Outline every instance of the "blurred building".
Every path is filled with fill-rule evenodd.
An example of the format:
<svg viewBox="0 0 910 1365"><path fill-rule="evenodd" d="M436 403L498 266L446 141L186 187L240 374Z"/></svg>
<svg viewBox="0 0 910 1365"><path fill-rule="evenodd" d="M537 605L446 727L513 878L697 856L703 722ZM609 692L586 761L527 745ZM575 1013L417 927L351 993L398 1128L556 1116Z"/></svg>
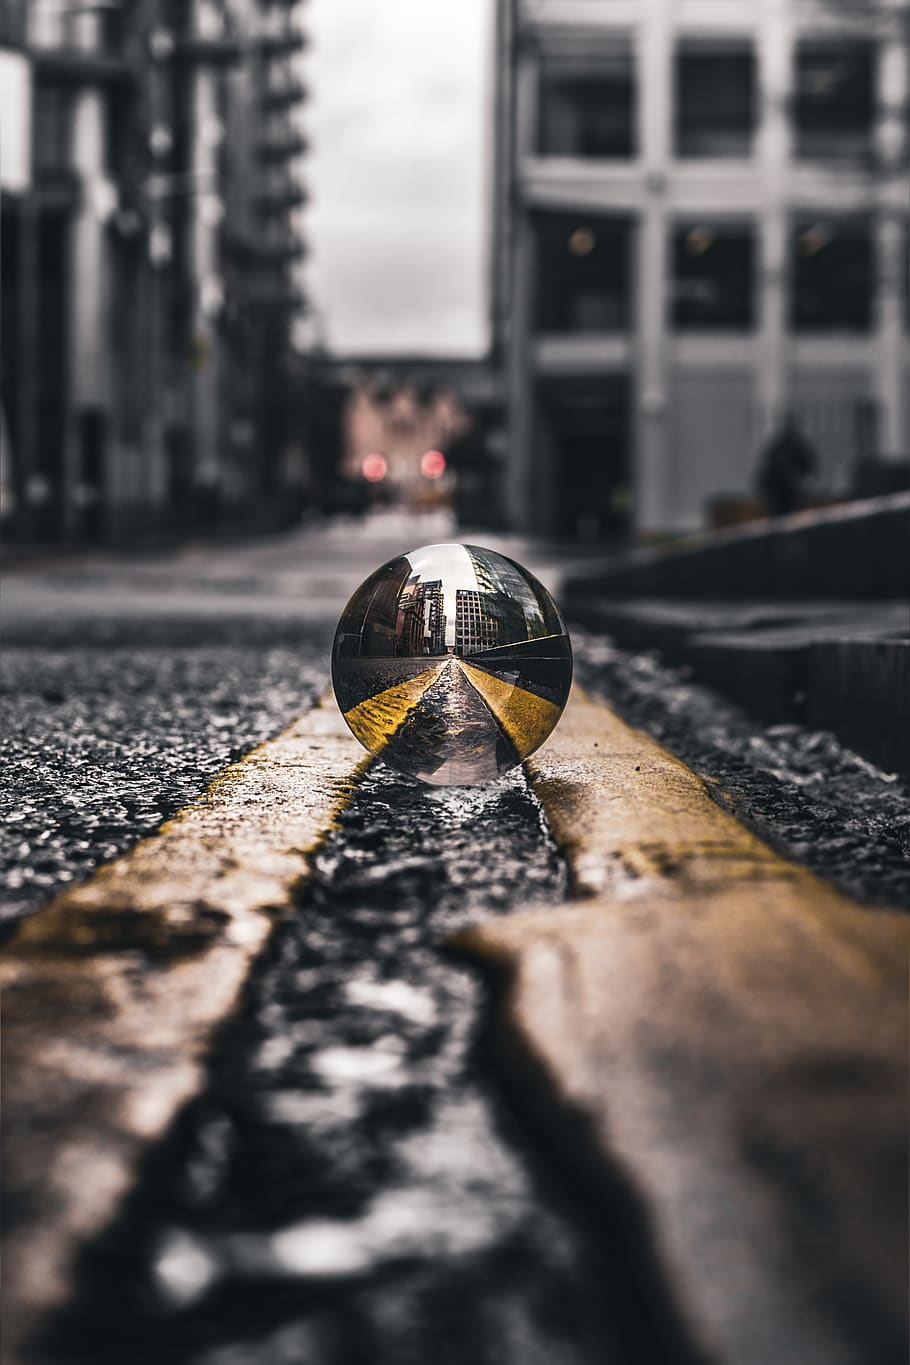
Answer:
<svg viewBox="0 0 910 1365"><path fill-rule="evenodd" d="M287 489L291 325L304 302L297 283L302 244L298 211L305 197L297 168L305 146L297 114L305 93L294 68L305 38L292 0L0 0L0 41L5 56L26 67L29 130L28 181L3 197L2 389L16 530L23 538L126 541L154 533L275 517Z"/></svg>
<svg viewBox="0 0 910 1365"><path fill-rule="evenodd" d="M415 505L435 491L430 484L448 483L444 474L429 481L422 474L421 461L428 450L446 450L467 428L468 416L457 390L449 384L429 382L413 373L395 372L389 367L376 370L361 370L351 376L344 422L345 439L342 470L347 479L357 479L369 466L364 463L377 455L381 456L385 469L382 481L391 493L408 504Z"/></svg>
<svg viewBox="0 0 910 1365"><path fill-rule="evenodd" d="M503 487L506 456L501 378L489 361L414 355L356 356L324 360L325 383L330 375L344 391L340 436L339 468L349 484L362 479L365 460L380 454L385 469L376 491L415 507L453 501L459 522L476 527L498 525L502 520ZM431 465L425 473L424 457L435 450L443 454L446 466Z"/></svg>
<svg viewBox="0 0 910 1365"><path fill-rule="evenodd" d="M499 0L497 15L496 167L493 266L494 349L506 376L510 430L507 506L514 523L561 535L595 539L683 530L703 523L711 499L750 492L759 444L789 406L819 453L821 489L834 494L847 488L857 458L895 459L910 453L907 399L907 15L904 0L756 0L749 5L700 0Z"/></svg>

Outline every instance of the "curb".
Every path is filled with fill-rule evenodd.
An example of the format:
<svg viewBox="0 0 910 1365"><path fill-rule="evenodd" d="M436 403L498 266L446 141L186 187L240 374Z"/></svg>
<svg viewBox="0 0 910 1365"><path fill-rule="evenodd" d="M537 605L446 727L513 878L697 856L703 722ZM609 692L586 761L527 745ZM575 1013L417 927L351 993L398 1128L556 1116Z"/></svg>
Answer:
<svg viewBox="0 0 910 1365"><path fill-rule="evenodd" d="M570 617L632 649L657 649L667 664L689 666L697 680L724 693L764 723L794 723L832 731L844 743L886 771L910 773L910 637L905 606L889 601L863 603L807 602L790 604L762 602L640 601L620 604L588 597L574 600Z"/></svg>
<svg viewBox="0 0 910 1365"><path fill-rule="evenodd" d="M905 598L910 577L910 493L899 493L820 510L803 512L742 528L709 534L667 551L641 550L601 564L586 574L567 578L564 590L565 602L570 611L576 598L642 596L666 598L759 599L826 598Z"/></svg>

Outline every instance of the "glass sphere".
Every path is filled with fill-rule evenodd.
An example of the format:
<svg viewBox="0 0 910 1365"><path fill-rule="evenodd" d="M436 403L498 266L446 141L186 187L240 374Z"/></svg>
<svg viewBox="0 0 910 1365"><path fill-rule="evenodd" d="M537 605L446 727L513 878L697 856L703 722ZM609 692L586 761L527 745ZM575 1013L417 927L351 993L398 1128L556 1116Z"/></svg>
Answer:
<svg viewBox="0 0 910 1365"><path fill-rule="evenodd" d="M336 632L332 655L332 678L337 701L351 731L366 749L396 769L432 784L471 784L498 778L536 750L550 734L566 705L572 678L572 652L567 628L549 593L526 569L496 552L472 545L446 544L422 547L388 562L367 578L345 608Z"/></svg>

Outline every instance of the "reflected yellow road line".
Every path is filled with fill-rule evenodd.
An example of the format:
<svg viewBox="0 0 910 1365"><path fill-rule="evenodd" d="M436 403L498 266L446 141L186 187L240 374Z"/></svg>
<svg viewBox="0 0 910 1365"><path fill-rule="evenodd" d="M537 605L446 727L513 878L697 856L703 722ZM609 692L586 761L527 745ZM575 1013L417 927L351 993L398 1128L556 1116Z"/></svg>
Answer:
<svg viewBox="0 0 910 1365"><path fill-rule="evenodd" d="M382 750L400 729L428 689L438 678L449 660L443 660L410 679L378 693L344 712L344 718L356 738L374 754L381 754Z"/></svg>
<svg viewBox="0 0 910 1365"><path fill-rule="evenodd" d="M561 712L558 706L522 688L502 680L460 658L459 664L471 684L487 704L503 728L519 754L526 754L536 749L548 736L559 719Z"/></svg>
<svg viewBox="0 0 910 1365"><path fill-rule="evenodd" d="M3 1040L3 1151L5 1187L28 1213L6 1236L4 1267L4 1360L18 1360L21 1344L37 1320L67 1298L78 1248L108 1225L132 1184L145 1148L163 1134L179 1107L199 1090L211 1035L234 1007L254 957L269 935L276 911L288 907L292 891L308 875L308 856L329 830L368 761L344 725L331 696L323 703L218 776L202 797L118 860L102 868L85 885L64 893L17 929L0 962Z"/></svg>

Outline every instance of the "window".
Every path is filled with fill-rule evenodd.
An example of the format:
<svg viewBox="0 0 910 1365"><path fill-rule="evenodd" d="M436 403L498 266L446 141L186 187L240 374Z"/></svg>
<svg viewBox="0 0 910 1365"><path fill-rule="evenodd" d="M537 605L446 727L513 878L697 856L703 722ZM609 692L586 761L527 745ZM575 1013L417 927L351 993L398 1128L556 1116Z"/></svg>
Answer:
<svg viewBox="0 0 910 1365"><path fill-rule="evenodd" d="M40 172L56 172L69 168L72 130L72 100L68 89L53 85L38 85L35 96L34 159L36 170Z"/></svg>
<svg viewBox="0 0 910 1365"><path fill-rule="evenodd" d="M541 82L538 146L541 155L589 158L628 158L634 155L635 94L631 52L620 48L596 59L596 66L590 57L572 62L564 60L544 63Z"/></svg>
<svg viewBox="0 0 910 1365"><path fill-rule="evenodd" d="M546 425L552 453L552 468L558 472L545 510L549 526L556 534L581 541L618 540L628 533L631 508L630 387L626 376L602 373L585 379L575 376L543 379L535 387L536 406Z"/></svg>
<svg viewBox="0 0 910 1365"><path fill-rule="evenodd" d="M97 40L98 49L106 54L112 55L119 54L123 51L124 43L126 18L124 9L117 6L102 7L98 15L99 26Z"/></svg>
<svg viewBox="0 0 910 1365"><path fill-rule="evenodd" d="M673 237L672 323L679 330L746 330L754 325L754 232L750 225L742 224L697 222L676 226Z"/></svg>
<svg viewBox="0 0 910 1365"><path fill-rule="evenodd" d="M857 221L806 220L797 224L793 235L791 257L792 282L791 297L791 319L794 329L802 331L867 331L871 325L873 286L873 260L871 231L867 222Z"/></svg>
<svg viewBox="0 0 910 1365"><path fill-rule="evenodd" d="M745 157L751 154L756 111L754 54L747 45L733 43L709 48L700 44L696 47L682 46L676 57L676 109L675 114L676 154L681 157Z"/></svg>
<svg viewBox="0 0 910 1365"><path fill-rule="evenodd" d="M133 139L135 111L135 97L132 87L113 84L106 92L107 105L104 134L105 169L108 175L115 179L123 176L127 167L130 144Z"/></svg>
<svg viewBox="0 0 910 1365"><path fill-rule="evenodd" d="M539 217L536 230L537 252L537 329L548 332L605 332L623 330L629 325L631 224L627 219L598 217L582 218L567 214L546 214Z"/></svg>
<svg viewBox="0 0 910 1365"><path fill-rule="evenodd" d="M0 42L10 44L21 44L25 42L27 30L26 25L27 12L26 7L26 0L0 0Z"/></svg>
<svg viewBox="0 0 910 1365"><path fill-rule="evenodd" d="M813 42L799 44L796 60L794 113L796 154L801 159L855 158L867 155L871 149L874 113L873 46L868 43Z"/></svg>

